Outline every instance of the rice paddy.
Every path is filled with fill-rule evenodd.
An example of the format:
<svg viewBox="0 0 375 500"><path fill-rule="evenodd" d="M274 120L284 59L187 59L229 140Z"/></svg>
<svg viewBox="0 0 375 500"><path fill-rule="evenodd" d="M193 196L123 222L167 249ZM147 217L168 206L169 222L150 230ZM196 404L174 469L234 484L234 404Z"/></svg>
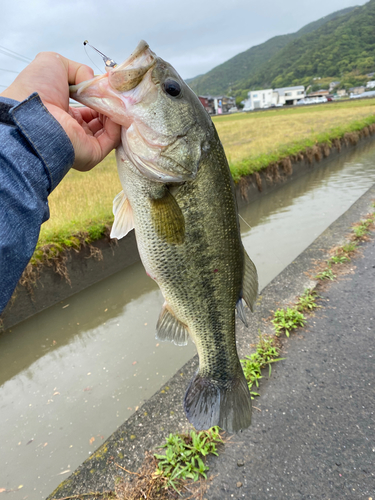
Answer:
<svg viewBox="0 0 375 500"><path fill-rule="evenodd" d="M375 98L364 100L353 100L341 103L318 105L314 106L282 108L260 113L238 113L233 115L214 117L214 122L226 153L233 176L236 181L242 176L264 168L272 162L310 147L319 142L329 142L334 138L343 136L347 132L353 132L375 122ZM57 241L62 242L75 234L90 232L100 234L104 227L113 224L112 202L117 193L122 190L118 177L114 153L111 153L103 162L87 174L71 170L65 178L49 197L50 219L42 225L38 247Z"/></svg>

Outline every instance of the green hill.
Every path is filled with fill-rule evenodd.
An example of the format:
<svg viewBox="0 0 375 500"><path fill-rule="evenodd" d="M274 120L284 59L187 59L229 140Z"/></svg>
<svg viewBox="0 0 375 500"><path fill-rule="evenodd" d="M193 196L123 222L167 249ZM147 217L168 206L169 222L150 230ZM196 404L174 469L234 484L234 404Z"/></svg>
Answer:
<svg viewBox="0 0 375 500"><path fill-rule="evenodd" d="M257 70L261 68L265 61L269 59L292 40L294 35L285 35L277 36L260 45L251 48L244 52L239 54L208 72L193 79L189 82L189 86L198 94L204 95L207 94L218 95L230 92L230 88L241 80L245 79L254 74Z"/></svg>
<svg viewBox="0 0 375 500"><path fill-rule="evenodd" d="M357 7L347 14L334 18L317 29L292 41L271 58L264 66L251 75L237 81L236 90L258 86L269 86L273 88L301 84L307 85L315 77L336 79L342 80L344 74L364 75L368 72L375 70L375 0L371 1L361 7Z"/></svg>
<svg viewBox="0 0 375 500"><path fill-rule="evenodd" d="M331 77L339 80L343 73L353 72L359 74L375 69L374 55L375 39L375 0L371 1L361 7L352 7L335 12L305 26L295 33L277 36L234 57L205 74L189 80L189 85L197 94L220 94L245 95L247 90L254 88L278 87L290 85L307 84L314 77Z"/></svg>

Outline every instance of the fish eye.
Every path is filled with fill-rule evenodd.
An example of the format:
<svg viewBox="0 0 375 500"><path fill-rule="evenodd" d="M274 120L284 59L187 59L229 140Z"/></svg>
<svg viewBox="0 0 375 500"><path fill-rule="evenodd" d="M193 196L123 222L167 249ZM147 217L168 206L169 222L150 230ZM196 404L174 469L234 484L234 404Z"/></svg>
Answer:
<svg viewBox="0 0 375 500"><path fill-rule="evenodd" d="M164 84L164 89L166 93L173 97L177 97L179 96L181 92L181 88L180 84L176 81L172 80L167 80Z"/></svg>

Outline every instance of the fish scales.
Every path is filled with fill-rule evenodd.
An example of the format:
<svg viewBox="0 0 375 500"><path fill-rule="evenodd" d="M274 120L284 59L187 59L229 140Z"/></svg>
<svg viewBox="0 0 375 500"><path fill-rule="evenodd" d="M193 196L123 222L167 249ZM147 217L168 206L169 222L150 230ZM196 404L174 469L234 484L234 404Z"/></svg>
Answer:
<svg viewBox="0 0 375 500"><path fill-rule="evenodd" d="M142 260L148 272L159 285L166 300L180 320L189 327L190 333L199 350L202 344L212 347L202 349L201 360L201 371L208 364L220 364L216 371L220 377L232 367L234 363L228 363L228 355L236 357L234 338L234 319L235 305L241 292L243 251L238 235L238 224L230 179L226 171L228 167L221 149L213 146L208 157L201 164L196 179L178 189L175 198L184 216L186 229L184 245L172 245L165 241L160 241L154 230L150 205L152 200L147 196L139 196L138 175L134 180L129 174L125 175L122 184L132 206L136 220L138 211L141 215L139 223L135 223L137 240L145 243L139 247ZM154 186L143 178L144 188L149 193ZM231 339L226 346L226 338ZM216 176L218 183L213 182ZM213 335L216 341L209 337ZM226 354L222 356L223 348Z"/></svg>
<svg viewBox="0 0 375 500"><path fill-rule="evenodd" d="M103 85L101 76L82 86L83 92L79 93L79 85L72 88L72 97L106 114L122 125L122 144L116 151L119 176L124 191L114 199L115 222L112 231L118 238L134 227L140 255L147 274L158 283L165 301L157 326L157 336L162 340L170 340L179 345L185 344L189 335L196 345L199 357L199 370L188 387L184 402L186 416L197 429L205 429L217 424L229 431L237 431L251 424L251 398L236 350L235 329L235 305L244 298L251 308L257 293L257 272L242 246L233 183L224 151L213 124L198 99L169 64L156 57L142 41L130 63L135 68L139 57L139 64L132 83L127 80L129 71L121 77L120 70L128 64L123 62L115 78L108 75L109 86L115 81L125 109L122 117L119 103L114 111L104 109L114 88L101 89L103 103L98 101L98 85Z"/></svg>

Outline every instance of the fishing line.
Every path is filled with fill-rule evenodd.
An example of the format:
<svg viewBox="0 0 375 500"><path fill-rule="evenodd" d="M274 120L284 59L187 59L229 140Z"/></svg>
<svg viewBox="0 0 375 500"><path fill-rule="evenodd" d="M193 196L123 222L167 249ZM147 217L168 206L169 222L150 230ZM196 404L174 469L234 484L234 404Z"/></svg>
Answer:
<svg viewBox="0 0 375 500"><path fill-rule="evenodd" d="M244 218L238 213L239 216L244 223L251 229L252 229L252 225L251 227Z"/></svg>
<svg viewBox="0 0 375 500"><path fill-rule="evenodd" d="M101 69L98 68L94 62L87 53L86 46L87 45L97 52L97 53L101 55L107 69L108 68L113 68L117 66L117 63L112 59L108 57L89 43L86 39L83 43L85 50L86 53L89 58L94 65L103 73Z"/></svg>
<svg viewBox="0 0 375 500"><path fill-rule="evenodd" d="M99 68L93 60L92 60L87 51L85 41L84 43L84 49L88 58L89 58L92 63L100 72L101 73L103 73L102 69Z"/></svg>
<svg viewBox="0 0 375 500"><path fill-rule="evenodd" d="M0 71L3 71L8 72L15 73L19 74L19 72L17 71L6 69L0 68Z"/></svg>
<svg viewBox="0 0 375 500"><path fill-rule="evenodd" d="M33 60L26 56L24 56L22 55L5 47L0 45L0 53L7 55L15 59L22 60L20 61L25 62L29 63Z"/></svg>

